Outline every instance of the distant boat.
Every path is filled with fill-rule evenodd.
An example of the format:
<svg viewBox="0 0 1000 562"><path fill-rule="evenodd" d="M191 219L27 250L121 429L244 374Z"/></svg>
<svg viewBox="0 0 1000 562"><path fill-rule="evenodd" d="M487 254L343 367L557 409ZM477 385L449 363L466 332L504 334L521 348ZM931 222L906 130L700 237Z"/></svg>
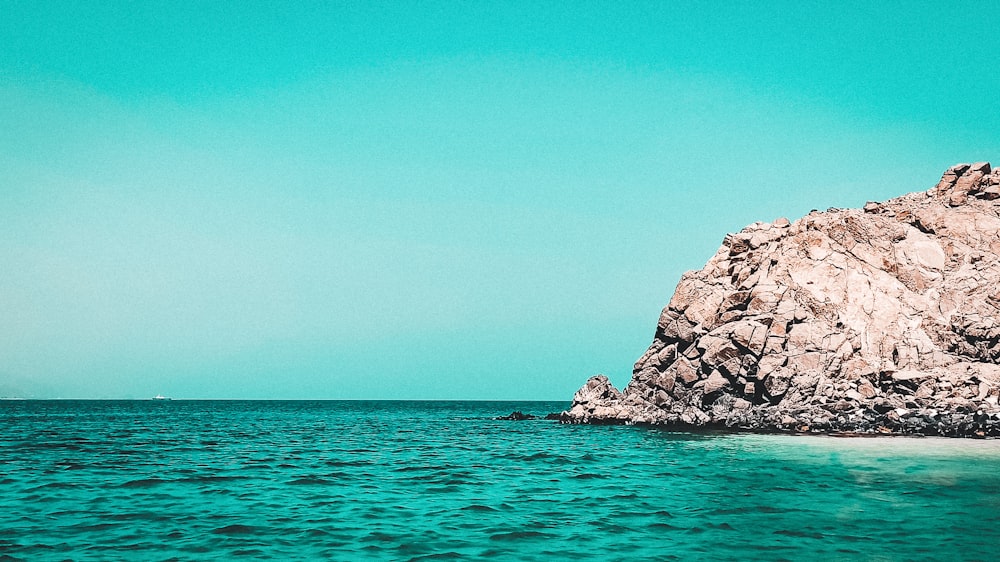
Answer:
<svg viewBox="0 0 1000 562"><path fill-rule="evenodd" d="M151 399L153 400L171 400L171 398L163 396L162 394L158 394Z"/></svg>

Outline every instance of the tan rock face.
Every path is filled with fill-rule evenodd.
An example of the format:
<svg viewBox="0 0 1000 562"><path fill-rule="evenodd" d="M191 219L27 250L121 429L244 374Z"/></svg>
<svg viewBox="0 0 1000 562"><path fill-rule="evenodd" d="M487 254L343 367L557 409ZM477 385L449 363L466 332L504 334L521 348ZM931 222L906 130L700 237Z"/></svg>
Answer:
<svg viewBox="0 0 1000 562"><path fill-rule="evenodd" d="M593 379L579 391L563 421L616 423L625 422L780 429L807 426L814 430L917 432L935 423L939 433L948 433L946 425L972 424L963 433L974 433L1000 419L997 397L1000 386L1000 173L985 162L952 166L934 189L855 209L814 212L794 222L756 223L725 237L722 246L701 271L686 272L660 318L653 343L635 365L632 381L619 393L605 378Z"/></svg>

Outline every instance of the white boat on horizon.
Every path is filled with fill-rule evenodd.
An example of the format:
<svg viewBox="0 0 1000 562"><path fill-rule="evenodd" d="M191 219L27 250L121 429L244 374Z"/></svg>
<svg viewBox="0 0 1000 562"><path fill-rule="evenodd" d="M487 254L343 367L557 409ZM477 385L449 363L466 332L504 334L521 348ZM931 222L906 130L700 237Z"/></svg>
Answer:
<svg viewBox="0 0 1000 562"><path fill-rule="evenodd" d="M158 394L151 399L153 400L171 400L171 398L163 396L162 394Z"/></svg>

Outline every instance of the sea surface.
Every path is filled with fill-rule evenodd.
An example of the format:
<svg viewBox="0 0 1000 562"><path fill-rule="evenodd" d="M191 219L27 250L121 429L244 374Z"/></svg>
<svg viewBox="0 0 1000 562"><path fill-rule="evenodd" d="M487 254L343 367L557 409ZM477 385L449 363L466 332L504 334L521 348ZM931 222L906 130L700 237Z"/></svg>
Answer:
<svg viewBox="0 0 1000 562"><path fill-rule="evenodd" d="M543 420L514 422L492 419L516 410L542 415L568 406L558 402L219 401L1 401L0 406L0 560L168 560L253 559L404 560L470 559L523 560L993 560L1000 558L1000 442L933 438L845 438L745 434L679 433L639 427L569 426Z"/></svg>

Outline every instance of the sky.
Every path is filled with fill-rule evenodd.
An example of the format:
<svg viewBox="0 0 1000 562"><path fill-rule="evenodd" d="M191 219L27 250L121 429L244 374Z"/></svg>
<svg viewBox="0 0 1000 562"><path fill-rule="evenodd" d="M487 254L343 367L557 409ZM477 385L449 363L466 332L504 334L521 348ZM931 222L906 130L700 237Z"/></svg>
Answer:
<svg viewBox="0 0 1000 562"><path fill-rule="evenodd" d="M567 400L593 374L606 373L618 387L627 383L682 272L703 267L727 234L755 221L800 217L813 209L856 206L932 187L949 165L1000 157L1000 45L988 31L1000 8L996 3L886 2L97 2L0 0L0 397L89 398L404 399Z"/></svg>

